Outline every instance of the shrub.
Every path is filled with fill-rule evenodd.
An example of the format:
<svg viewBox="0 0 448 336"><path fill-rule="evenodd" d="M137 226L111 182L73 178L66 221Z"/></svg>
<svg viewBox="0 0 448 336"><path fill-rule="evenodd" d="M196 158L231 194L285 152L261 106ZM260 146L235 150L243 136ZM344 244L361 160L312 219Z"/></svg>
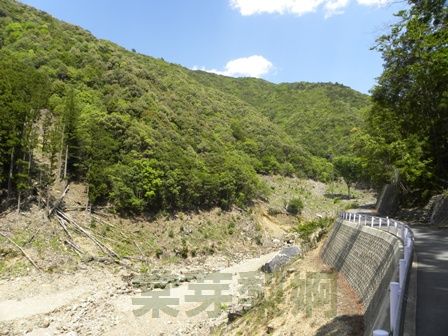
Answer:
<svg viewBox="0 0 448 336"><path fill-rule="evenodd" d="M296 215L300 214L302 212L304 205L303 206L303 201L299 198L294 198L289 201L289 202L286 209L289 214Z"/></svg>
<svg viewBox="0 0 448 336"><path fill-rule="evenodd" d="M268 215L273 216L281 214L285 211L280 207L269 207L267 213L268 211Z"/></svg>
<svg viewBox="0 0 448 336"><path fill-rule="evenodd" d="M171 228L168 234L169 238L174 238L174 232Z"/></svg>
<svg viewBox="0 0 448 336"><path fill-rule="evenodd" d="M234 234L236 227L235 221L234 223L233 221L229 223L227 229L227 233L230 235Z"/></svg>
<svg viewBox="0 0 448 336"><path fill-rule="evenodd" d="M329 217L325 217L323 218L319 218L304 223L300 223L295 229L300 235L303 240L308 241L313 233L320 229L323 229L324 231L334 222L334 218Z"/></svg>
<svg viewBox="0 0 448 336"><path fill-rule="evenodd" d="M360 207L360 204L357 202L351 202L349 203L348 203L344 206L345 210L354 209L356 209Z"/></svg>

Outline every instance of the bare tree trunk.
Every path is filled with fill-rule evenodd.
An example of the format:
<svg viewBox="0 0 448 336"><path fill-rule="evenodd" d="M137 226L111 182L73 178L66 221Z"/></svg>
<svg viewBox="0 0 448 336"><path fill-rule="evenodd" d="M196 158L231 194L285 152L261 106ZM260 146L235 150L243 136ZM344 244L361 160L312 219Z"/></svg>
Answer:
<svg viewBox="0 0 448 336"><path fill-rule="evenodd" d="M14 166L14 158L15 148L14 146L11 150L10 167L8 181L8 188L7 197L9 200L11 195L12 189L12 182Z"/></svg>
<svg viewBox="0 0 448 336"><path fill-rule="evenodd" d="M30 181L31 179L31 175L32 159L32 150L30 149L28 161L28 177Z"/></svg>
<svg viewBox="0 0 448 336"><path fill-rule="evenodd" d="M87 188L86 192L87 196L86 205L85 211L87 214L89 207L89 188L90 188L89 184L87 184Z"/></svg>
<svg viewBox="0 0 448 336"><path fill-rule="evenodd" d="M45 213L48 220L49 217L50 209L50 195L49 186L47 186L46 195L46 209Z"/></svg>
<svg viewBox="0 0 448 336"><path fill-rule="evenodd" d="M59 181L61 178L62 166L63 162L63 158L64 141L65 125L64 125L61 132L61 141L59 155L59 162L57 180Z"/></svg>
<svg viewBox="0 0 448 336"><path fill-rule="evenodd" d="M38 206L39 210L41 208L42 198L41 190L42 184L42 172L40 168L39 171L39 175L38 192Z"/></svg>
<svg viewBox="0 0 448 336"><path fill-rule="evenodd" d="M17 210L17 214L20 214L21 200L21 194L22 194L20 190L18 192Z"/></svg>
<svg viewBox="0 0 448 336"><path fill-rule="evenodd" d="M65 158L64 172L63 179L65 180L67 175L67 171L68 159L68 145L66 145Z"/></svg>

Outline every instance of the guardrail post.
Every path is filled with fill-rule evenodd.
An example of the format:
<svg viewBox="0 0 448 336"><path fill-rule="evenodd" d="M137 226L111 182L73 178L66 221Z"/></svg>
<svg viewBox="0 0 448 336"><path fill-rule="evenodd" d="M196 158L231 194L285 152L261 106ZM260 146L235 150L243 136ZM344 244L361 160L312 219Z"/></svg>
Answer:
<svg viewBox="0 0 448 336"><path fill-rule="evenodd" d="M364 225L367 225L367 215L365 215L364 220L365 218Z"/></svg>
<svg viewBox="0 0 448 336"><path fill-rule="evenodd" d="M395 325L397 321L397 310L399 302L400 288L400 284L397 282L391 282L390 285L390 324L392 332L394 331L396 326Z"/></svg>
<svg viewBox="0 0 448 336"><path fill-rule="evenodd" d="M373 330L373 336L384 336L395 335L400 332L400 325L403 318L401 310L403 304L406 287L406 281L409 276L409 267L411 262L414 245L414 239L412 230L405 224L389 218L389 217L384 218L371 216L371 226L375 226L375 221L378 220L378 225L381 230L382 225L387 226L387 231L390 231L391 226L395 228L395 234L401 238L403 246L403 257L399 261L399 275L398 282L390 282L389 287L390 331L380 330ZM365 216L364 221L367 225L367 216Z"/></svg>
<svg viewBox="0 0 448 336"><path fill-rule="evenodd" d="M404 288L406 273L407 267L407 263L406 259L400 259L399 262L399 278L400 288Z"/></svg>
<svg viewBox="0 0 448 336"><path fill-rule="evenodd" d="M404 243L403 241L404 247L404 257L406 261L406 264L407 266L410 261L410 259L412 251L412 239L408 238Z"/></svg>
<svg viewBox="0 0 448 336"><path fill-rule="evenodd" d="M349 221L351 221L351 219L352 213L349 213Z"/></svg>
<svg viewBox="0 0 448 336"><path fill-rule="evenodd" d="M361 213L358 218L359 218L358 223L361 224L361 220L362 216Z"/></svg>

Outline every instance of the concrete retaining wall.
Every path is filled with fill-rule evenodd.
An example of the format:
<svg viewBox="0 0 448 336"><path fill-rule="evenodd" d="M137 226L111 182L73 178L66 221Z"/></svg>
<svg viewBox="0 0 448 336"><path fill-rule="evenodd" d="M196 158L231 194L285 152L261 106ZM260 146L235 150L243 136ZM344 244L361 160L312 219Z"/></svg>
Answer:
<svg viewBox="0 0 448 336"><path fill-rule="evenodd" d="M397 276L399 260L401 255L401 243L398 238L386 232L359 224L338 220L335 224L325 244L322 254L322 258L327 264L343 274L362 301L365 311L364 317L365 327L365 335L372 335L372 330L379 328L389 329L389 323L387 314L388 292L389 284Z"/></svg>

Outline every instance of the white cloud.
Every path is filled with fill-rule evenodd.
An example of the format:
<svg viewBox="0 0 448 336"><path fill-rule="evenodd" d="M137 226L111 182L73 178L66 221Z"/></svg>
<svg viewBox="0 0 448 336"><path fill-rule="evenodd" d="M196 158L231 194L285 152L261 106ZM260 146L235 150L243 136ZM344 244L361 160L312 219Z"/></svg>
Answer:
<svg viewBox="0 0 448 336"><path fill-rule="evenodd" d="M325 12L325 17L327 18L333 15L342 14L344 10L349 4L351 0L230 0L231 7L239 11L241 15L246 16L265 13L268 14L289 14L302 15L307 13L314 12L322 6ZM359 5L380 7L389 4L392 0L355 0Z"/></svg>
<svg viewBox="0 0 448 336"><path fill-rule="evenodd" d="M242 15L247 16L256 14L267 13L271 14L275 13L279 14L292 13L297 15L301 15L306 13L315 11L325 0L230 0L231 6L234 8L239 10Z"/></svg>
<svg viewBox="0 0 448 336"><path fill-rule="evenodd" d="M326 18L330 17L334 15L342 14L344 11L342 10L348 6L349 0L328 0L330 1L326 1L324 8L325 8L325 16Z"/></svg>
<svg viewBox="0 0 448 336"><path fill-rule="evenodd" d="M193 70L201 70L217 74L222 75L233 77L253 77L260 78L270 72L274 67L272 63L268 60L262 56L258 55L254 55L252 56L235 59L228 62L227 63L224 70L210 69L195 67L193 67Z"/></svg>
<svg viewBox="0 0 448 336"><path fill-rule="evenodd" d="M357 3L361 5L368 6L374 6L381 7L386 5L390 3L392 1L390 0L357 0Z"/></svg>

